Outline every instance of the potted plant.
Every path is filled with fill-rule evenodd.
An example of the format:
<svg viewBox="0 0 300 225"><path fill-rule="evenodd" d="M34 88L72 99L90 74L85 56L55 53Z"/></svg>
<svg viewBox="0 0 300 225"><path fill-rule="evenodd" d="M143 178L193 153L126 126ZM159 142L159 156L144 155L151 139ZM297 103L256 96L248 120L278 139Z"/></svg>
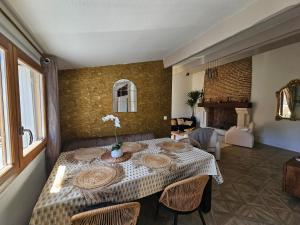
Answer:
<svg viewBox="0 0 300 225"><path fill-rule="evenodd" d="M104 117L102 117L102 120L103 122L112 121L114 122L115 132L114 131L115 137L115 139L116 143L112 146L111 153L112 158L118 158L122 156L123 154L121 147L122 147L122 142L120 142L118 141L117 132L117 128L120 128L120 121L118 117L111 115L107 115Z"/></svg>
<svg viewBox="0 0 300 225"><path fill-rule="evenodd" d="M196 122L196 119L194 115L195 115L195 107L197 103L198 99L203 97L203 91L199 92L201 91L189 91L187 95L188 99L186 103L186 104L190 106L192 110L192 115L191 117L192 121Z"/></svg>

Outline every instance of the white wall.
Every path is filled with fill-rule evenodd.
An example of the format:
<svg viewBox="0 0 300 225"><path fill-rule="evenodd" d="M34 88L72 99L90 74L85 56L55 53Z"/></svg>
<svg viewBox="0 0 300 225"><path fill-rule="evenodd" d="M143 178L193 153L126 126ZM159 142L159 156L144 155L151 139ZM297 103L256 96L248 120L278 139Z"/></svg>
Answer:
<svg viewBox="0 0 300 225"><path fill-rule="evenodd" d="M34 206L39 196L44 185L46 180L45 161L45 154L43 150L13 181L0 195L0 225L28 225L32 212Z"/></svg>
<svg viewBox="0 0 300 225"><path fill-rule="evenodd" d="M186 106L187 97L187 93L194 90L199 90L203 89L204 81L204 71L203 71L191 74L187 77L185 73L176 73L172 75L172 118L185 117L191 117L192 113L191 109L187 104ZM196 117L198 122L201 120L202 110L198 107L197 106L195 115Z"/></svg>
<svg viewBox="0 0 300 225"><path fill-rule="evenodd" d="M17 46L33 59L35 61L39 64L40 62L40 56L39 54L27 41L17 30L4 16L1 12L0 14L0 33L1 33L8 38L11 42ZM31 39L29 34L27 33L13 16L3 3L0 0L0 6L10 17L15 23L19 25L19 27L31 40L37 47L37 44Z"/></svg>
<svg viewBox="0 0 300 225"><path fill-rule="evenodd" d="M291 121L285 120L275 121L276 103L275 92L288 83L291 79L300 79L300 42L292 45L287 46L261 54L253 57L252 97L252 101L254 105L253 112L253 119L256 125L255 134L258 141L266 144L300 152L300 121Z"/></svg>

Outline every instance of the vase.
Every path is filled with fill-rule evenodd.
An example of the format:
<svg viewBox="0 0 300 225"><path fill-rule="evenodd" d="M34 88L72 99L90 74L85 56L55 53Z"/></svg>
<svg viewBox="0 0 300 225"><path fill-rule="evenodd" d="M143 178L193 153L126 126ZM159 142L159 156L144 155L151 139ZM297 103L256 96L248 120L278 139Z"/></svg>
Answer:
<svg viewBox="0 0 300 225"><path fill-rule="evenodd" d="M117 150L112 150L111 153L111 157L114 158L118 158L122 156L123 154L123 152L121 148Z"/></svg>

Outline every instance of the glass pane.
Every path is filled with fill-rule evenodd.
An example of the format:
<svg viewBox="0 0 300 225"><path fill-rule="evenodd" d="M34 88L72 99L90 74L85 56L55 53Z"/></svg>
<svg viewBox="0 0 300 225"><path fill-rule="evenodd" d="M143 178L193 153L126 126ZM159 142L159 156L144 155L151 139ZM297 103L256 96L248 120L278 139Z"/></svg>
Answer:
<svg viewBox="0 0 300 225"><path fill-rule="evenodd" d="M34 144L38 141L43 140L45 136L44 121L43 83L41 74L33 69L29 66L19 60L18 63L19 85L20 97L21 119L23 135L22 137L23 145L23 155L27 155L29 146Z"/></svg>
<svg viewBox="0 0 300 225"><path fill-rule="evenodd" d="M8 103L7 94L6 69L5 56L5 52L0 46L0 170L9 165L11 165L11 156L10 139L9 135L8 112Z"/></svg>

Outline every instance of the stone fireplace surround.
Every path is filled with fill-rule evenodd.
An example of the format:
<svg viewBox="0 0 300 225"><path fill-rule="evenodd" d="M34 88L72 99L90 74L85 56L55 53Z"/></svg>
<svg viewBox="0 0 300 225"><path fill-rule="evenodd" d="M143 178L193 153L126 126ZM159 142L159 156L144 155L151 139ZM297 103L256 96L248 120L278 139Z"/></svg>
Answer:
<svg viewBox="0 0 300 225"><path fill-rule="evenodd" d="M211 127L223 130L227 130L233 126L238 126L239 128L243 128L248 127L250 122L250 118L252 103L246 102L230 102L226 103L208 102L200 103L199 102L198 107L203 107L204 109L201 123L201 127Z"/></svg>

